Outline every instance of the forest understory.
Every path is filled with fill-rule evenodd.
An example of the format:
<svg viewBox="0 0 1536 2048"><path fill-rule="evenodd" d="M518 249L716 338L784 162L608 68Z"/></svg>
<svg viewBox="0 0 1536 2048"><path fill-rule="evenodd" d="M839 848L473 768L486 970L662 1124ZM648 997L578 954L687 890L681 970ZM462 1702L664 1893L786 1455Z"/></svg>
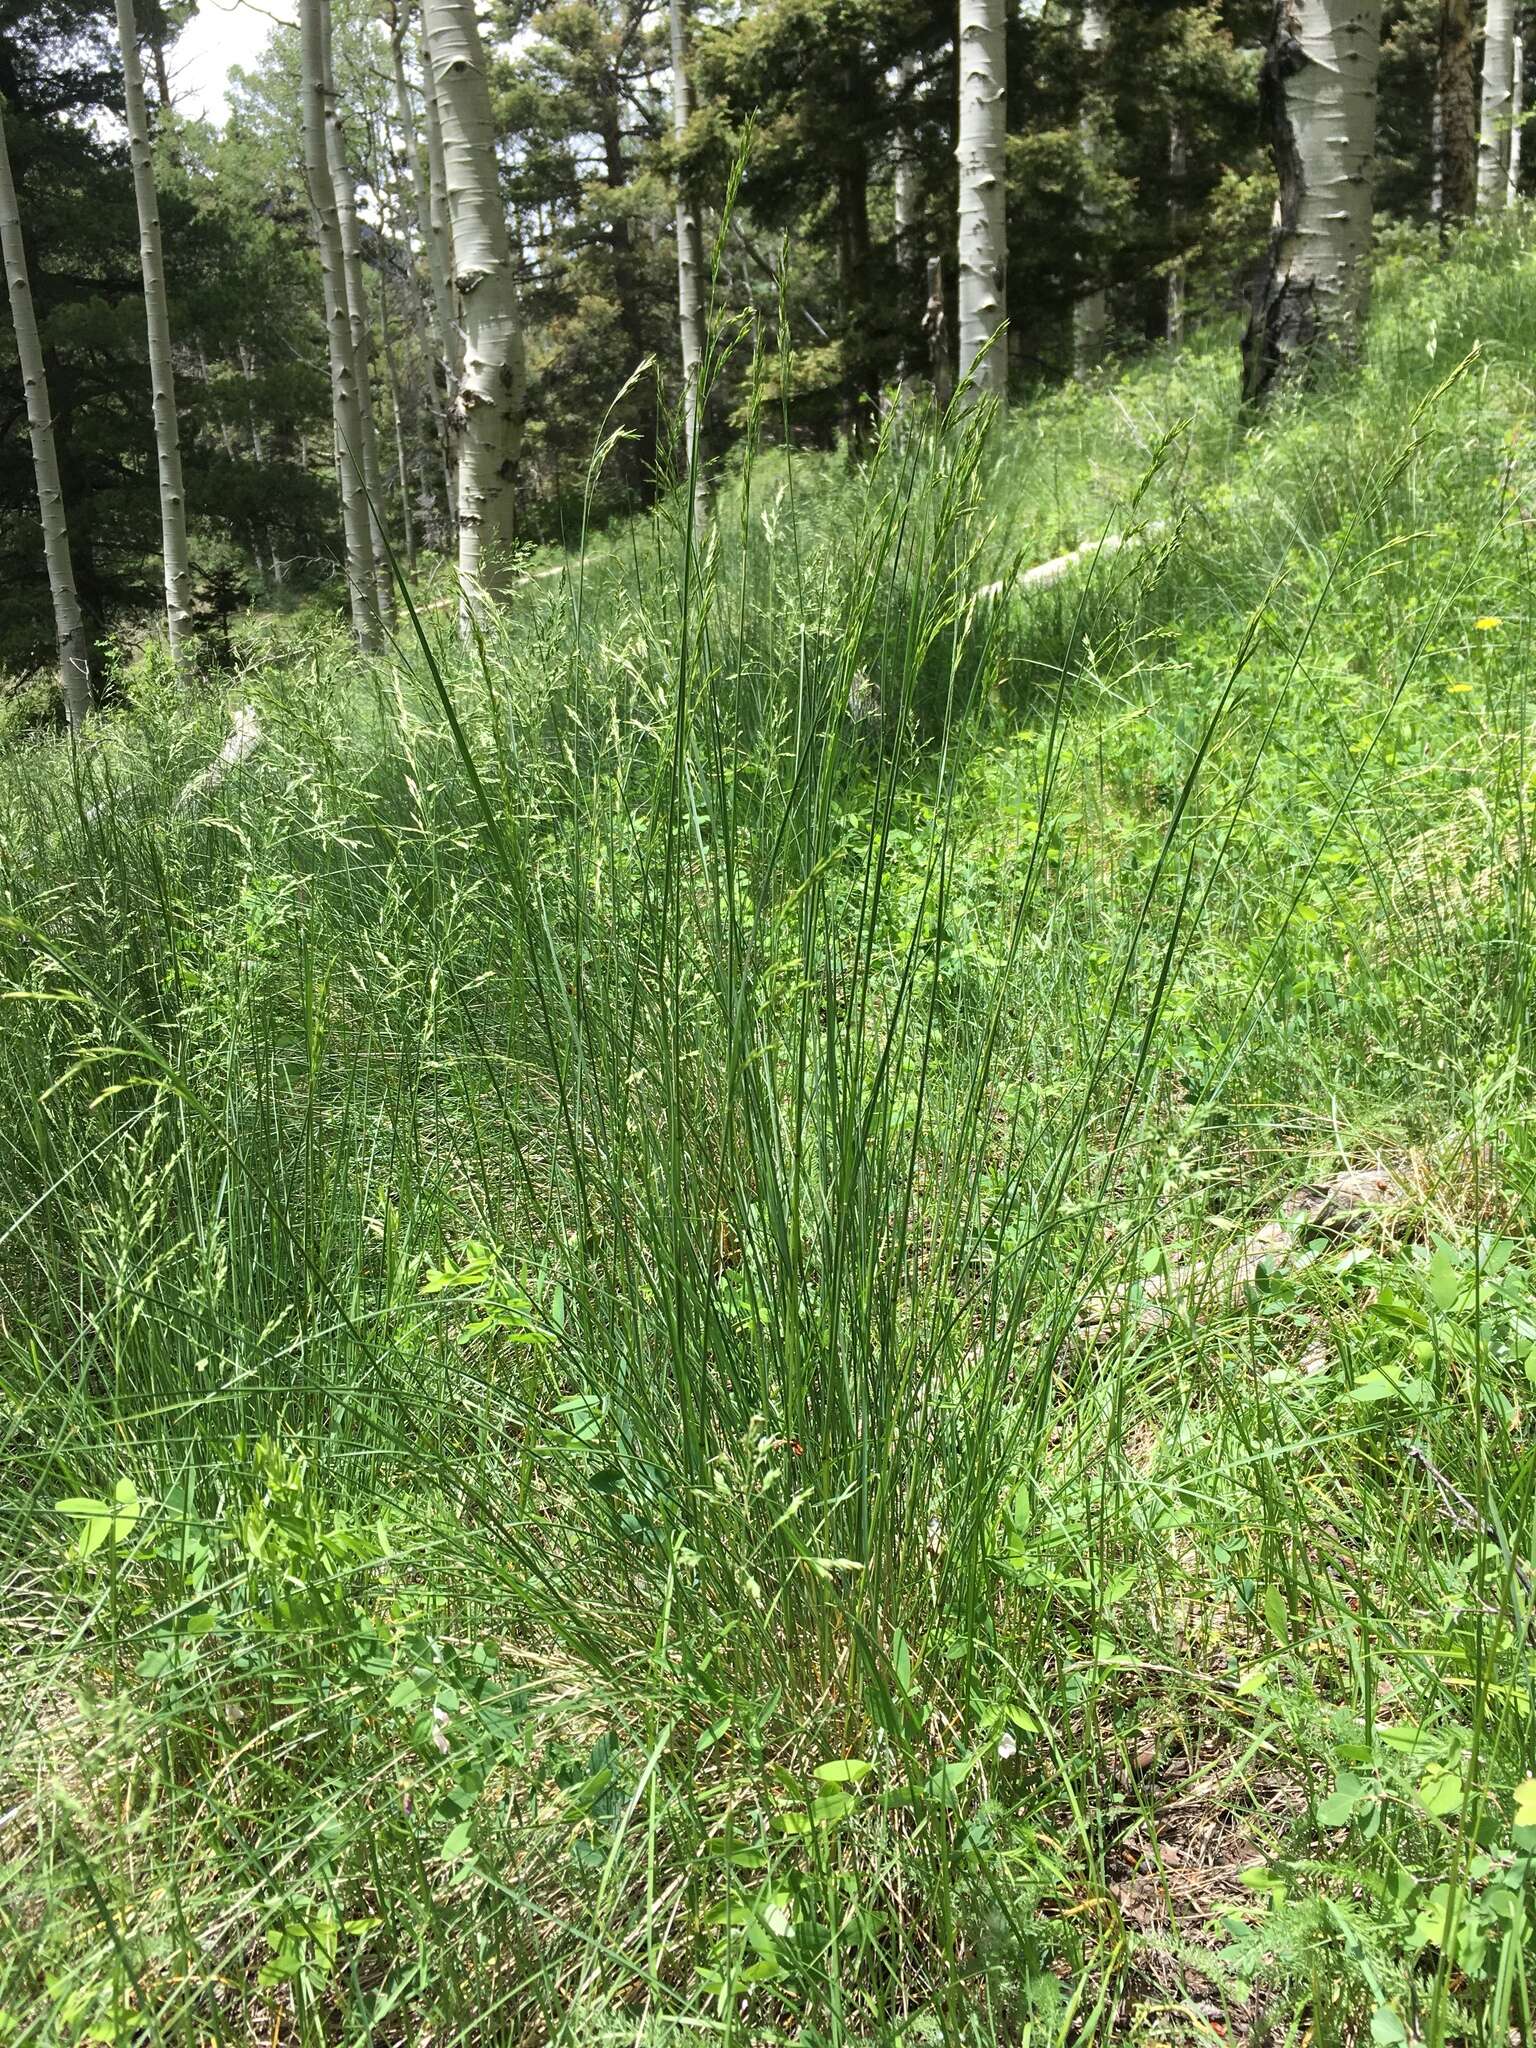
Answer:
<svg viewBox="0 0 1536 2048"><path fill-rule="evenodd" d="M899 410L856 461L743 441L703 529L682 494L517 587L461 642L446 569L400 585L393 644L369 657L349 645L333 594L237 619L222 689L139 650L81 742L20 731L0 751L0 1527L0 2043L471 2043L1529 2043L1536 1899L1536 1271L1533 1266L1531 587L1536 231L1522 206L1451 244L1403 229L1380 251L1364 362L1244 418L1225 327L1009 417ZM254 738L210 776L236 716Z"/></svg>

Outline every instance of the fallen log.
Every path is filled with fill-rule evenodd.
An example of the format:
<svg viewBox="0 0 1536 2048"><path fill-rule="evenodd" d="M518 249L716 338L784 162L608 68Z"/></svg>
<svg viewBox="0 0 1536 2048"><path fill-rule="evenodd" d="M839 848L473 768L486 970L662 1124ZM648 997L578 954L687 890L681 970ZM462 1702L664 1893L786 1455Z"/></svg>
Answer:
<svg viewBox="0 0 1536 2048"><path fill-rule="evenodd" d="M254 706L245 705L235 712L230 733L215 760L186 783L176 799L175 808L178 812L186 810L198 798L217 788L233 769L250 757L264 737Z"/></svg>
<svg viewBox="0 0 1536 2048"><path fill-rule="evenodd" d="M1048 588L1062 580L1081 564L1116 554L1125 548L1159 536L1166 530L1167 521L1156 520L1125 534L1110 534L1085 541L1061 555L1022 571L1013 577L1001 579L982 587L975 593L979 600L994 600L1013 590L1038 590Z"/></svg>

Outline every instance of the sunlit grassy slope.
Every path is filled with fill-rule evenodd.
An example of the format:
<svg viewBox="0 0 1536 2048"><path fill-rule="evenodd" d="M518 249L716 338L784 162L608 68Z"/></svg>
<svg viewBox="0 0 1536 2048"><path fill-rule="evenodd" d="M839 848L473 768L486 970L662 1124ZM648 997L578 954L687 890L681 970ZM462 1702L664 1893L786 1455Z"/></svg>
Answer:
<svg viewBox="0 0 1536 2048"><path fill-rule="evenodd" d="M162 2043L1501 2042L1530 2039L1536 1901L1531 996L1530 544L1536 247L1523 217L1440 263L1411 243L1384 258L1367 365L1261 424L1239 417L1226 339L1051 401L992 438L900 428L864 467L763 454L722 494L714 538L690 557L675 522L595 541L587 568L529 585L468 656L437 609L371 668L319 617L264 628L239 685L267 739L221 786L175 801L222 740L230 706L152 680L77 761L40 742L0 759L0 1358L5 1647L0 1812L0 2041ZM1015 573L1098 533L1134 539L1043 589Z"/></svg>

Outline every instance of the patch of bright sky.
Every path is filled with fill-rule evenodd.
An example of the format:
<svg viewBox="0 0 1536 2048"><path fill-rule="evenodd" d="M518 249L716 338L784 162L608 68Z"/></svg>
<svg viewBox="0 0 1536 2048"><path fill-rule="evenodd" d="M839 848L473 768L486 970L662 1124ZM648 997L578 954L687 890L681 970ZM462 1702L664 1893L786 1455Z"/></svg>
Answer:
<svg viewBox="0 0 1536 2048"><path fill-rule="evenodd" d="M276 23L292 23L297 17L292 0L198 0L197 10L177 40L170 55L171 87L178 112L220 123L227 113L226 86L230 70L239 67L249 68L257 62Z"/></svg>

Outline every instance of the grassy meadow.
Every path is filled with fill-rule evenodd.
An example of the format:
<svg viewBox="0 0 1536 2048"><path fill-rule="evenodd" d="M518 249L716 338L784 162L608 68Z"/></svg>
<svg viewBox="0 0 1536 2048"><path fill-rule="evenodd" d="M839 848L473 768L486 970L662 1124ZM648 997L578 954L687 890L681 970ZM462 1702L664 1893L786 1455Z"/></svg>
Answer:
<svg viewBox="0 0 1536 2048"><path fill-rule="evenodd" d="M0 754L1 2044L602 2044L1529 2043L1536 2035L1536 1344L1531 521L1536 518L1536 231L1520 212L1441 261L1406 234L1381 255L1368 361L1324 390L1246 419L1225 332L981 427L900 420L859 464L749 442L692 548L677 504L533 581L464 649L441 585L423 584L390 659L362 662L321 607L248 624L230 688L177 684L148 652L85 747L14 737ZM266 737L227 777L181 798L248 701ZM1129 537L1047 583L1017 573L1097 536Z"/></svg>

